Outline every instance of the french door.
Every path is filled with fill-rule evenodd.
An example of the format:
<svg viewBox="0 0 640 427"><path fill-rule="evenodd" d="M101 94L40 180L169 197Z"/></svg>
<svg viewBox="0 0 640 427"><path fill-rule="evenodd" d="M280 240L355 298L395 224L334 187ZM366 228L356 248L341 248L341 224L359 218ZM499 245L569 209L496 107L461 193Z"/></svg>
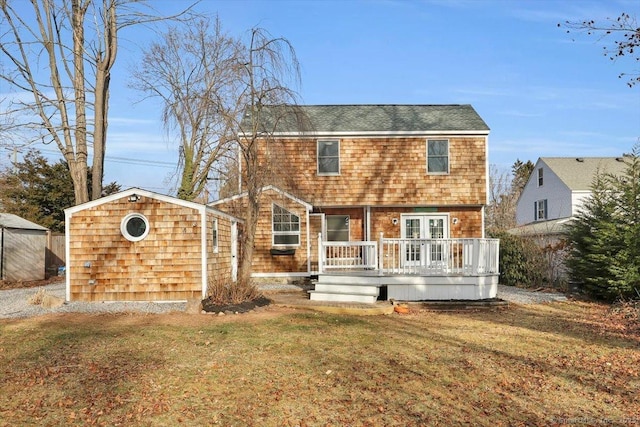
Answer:
<svg viewBox="0 0 640 427"><path fill-rule="evenodd" d="M444 245L429 240L448 238L449 234L448 225L448 215L402 215L402 226L401 235L402 239L414 239L416 242L410 241L405 244L404 253L404 259L405 265L411 265L434 266L440 264L445 260Z"/></svg>

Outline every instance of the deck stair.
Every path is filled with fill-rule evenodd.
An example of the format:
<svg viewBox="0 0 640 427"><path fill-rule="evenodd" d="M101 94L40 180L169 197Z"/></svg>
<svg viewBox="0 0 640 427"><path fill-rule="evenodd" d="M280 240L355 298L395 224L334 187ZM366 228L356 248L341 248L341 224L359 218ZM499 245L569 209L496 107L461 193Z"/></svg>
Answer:
<svg viewBox="0 0 640 427"><path fill-rule="evenodd" d="M314 290L308 291L310 296L311 301L345 302L364 303L374 304L380 293L379 285L371 281L369 277L365 277L353 275L320 274L315 285Z"/></svg>

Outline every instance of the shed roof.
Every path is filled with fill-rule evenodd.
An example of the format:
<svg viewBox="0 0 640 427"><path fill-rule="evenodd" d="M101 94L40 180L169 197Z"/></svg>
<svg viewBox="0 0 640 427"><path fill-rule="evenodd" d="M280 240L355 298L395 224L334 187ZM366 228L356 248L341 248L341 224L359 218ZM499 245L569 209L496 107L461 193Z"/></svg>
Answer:
<svg viewBox="0 0 640 427"><path fill-rule="evenodd" d="M190 208L201 211L206 210L228 219L242 222L242 219L234 217L224 212L206 205L194 202L184 200L134 187L104 197L65 209L65 215L67 216L83 210L88 209L123 198L127 198L131 196L143 196L169 203Z"/></svg>
<svg viewBox="0 0 640 427"><path fill-rule="evenodd" d="M470 133L489 134L489 127L470 104L430 105L401 105L397 104L377 105L367 105L326 105L272 106L263 108L263 118L264 130L271 132L275 129L275 134L343 134L347 135L358 134L418 134L441 133ZM246 129L250 116L246 116L243 128Z"/></svg>
<svg viewBox="0 0 640 427"><path fill-rule="evenodd" d="M7 213L0 213L0 228L23 229L32 230L47 231L48 229L44 227L13 214Z"/></svg>
<svg viewBox="0 0 640 427"><path fill-rule="evenodd" d="M555 235L559 235L565 233L567 227L572 221L571 217L566 218L552 219L554 220L541 221L519 226L508 230L508 233L517 236L532 236Z"/></svg>
<svg viewBox="0 0 640 427"><path fill-rule="evenodd" d="M265 192L272 191L290 199L295 202L303 206L307 211L311 211L313 208L313 206L307 202L275 186L271 185L268 185L261 188L260 191ZM208 206L212 207L226 203L235 200L247 197L248 193L246 191L239 194L234 195L223 199L221 199L208 203Z"/></svg>
<svg viewBox="0 0 640 427"><path fill-rule="evenodd" d="M623 173L626 167L623 157L586 157L582 158L558 157L543 157L539 160L544 162L572 191L590 191L593 180L597 173L607 173L615 175L619 175Z"/></svg>

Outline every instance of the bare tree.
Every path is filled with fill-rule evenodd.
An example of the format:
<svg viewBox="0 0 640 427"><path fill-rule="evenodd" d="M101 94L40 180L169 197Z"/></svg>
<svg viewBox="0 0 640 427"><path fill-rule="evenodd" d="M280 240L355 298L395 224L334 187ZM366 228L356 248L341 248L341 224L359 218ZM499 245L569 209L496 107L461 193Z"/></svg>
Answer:
<svg viewBox="0 0 640 427"><path fill-rule="evenodd" d="M308 127L308 120L302 110L296 107L298 95L294 88L300 84L300 68L294 48L287 39L280 37L274 38L265 29L255 28L250 31L250 37L246 47L242 76L242 104L246 106L245 113L238 125L239 133L238 144L241 186L247 194L247 206L244 221L245 231L242 238L243 256L239 270L239 280L245 284L250 278L256 227L261 204L261 189L281 174L283 165L269 158L267 150L261 152L261 148L267 147L276 141L274 134L283 123L287 123L287 127L295 126L301 131Z"/></svg>
<svg viewBox="0 0 640 427"><path fill-rule="evenodd" d="M597 36L599 41L609 38L614 38L613 45L607 45L603 46L603 54L611 60L615 60L624 57L630 57L634 59L636 63L640 62L640 27L635 16L626 13L622 13L616 19L608 18L602 22L597 22L594 20L572 21L565 21L564 24L558 24L558 27L565 27L567 33L575 31ZM621 73L618 78L628 77L628 86L632 87L640 82L640 70L636 70L632 73Z"/></svg>
<svg viewBox="0 0 640 427"><path fill-rule="evenodd" d="M299 64L292 45L285 39L272 37L265 29L255 28L250 31L247 42L225 35L217 18L213 26L204 18L185 30L173 29L165 34L162 41L154 44L147 50L141 71L131 85L153 97L159 97L164 103L163 118L167 131L179 138L181 163L179 197L193 199L201 195L209 176L221 180L219 190L227 194L243 191L247 193L242 240L242 254L239 272L239 283L246 284L250 282L254 241L260 207L261 191L265 185L274 183L274 177L281 173L283 165L274 163L263 148L275 141L274 133L283 120L299 122L302 115L296 106L297 94L294 88L300 81Z"/></svg>
<svg viewBox="0 0 640 427"><path fill-rule="evenodd" d="M162 35L161 40L152 44L145 52L139 72L135 73L131 86L154 98L159 98L163 103L162 119L167 133L179 141L179 181L178 198L193 200L200 196L205 188L210 174L220 176L219 165L228 155L235 137L237 116L242 114L240 75L242 71L242 47L239 41L222 32L220 20L216 18L212 26L209 19L201 18L187 26L172 28Z"/></svg>
<svg viewBox="0 0 640 427"><path fill-rule="evenodd" d="M487 230L491 233L495 233L509 229L516 225L515 216L517 201L528 180L530 175L534 168L534 164L531 161L523 162L518 159L511 167L511 171L500 171L496 165L491 165L489 176L489 204L487 208L486 223Z"/></svg>
<svg viewBox="0 0 640 427"><path fill-rule="evenodd" d="M134 0L73 0L64 2L53 0L31 0L33 16L25 16L16 9L16 1L0 0L0 22L4 30L0 37L0 50L9 65L0 72L0 78L11 85L15 91L32 94L33 102L15 100L13 112L28 118L20 124L22 129L32 129L35 133L34 139L53 140L70 168L76 204L89 201L88 181L86 175L89 145L93 145L93 169L91 198L95 199L101 197L108 122L109 93L111 73L117 54L119 30L125 27L163 19L140 11L141 2ZM43 72L40 66L41 61L47 64L47 71ZM93 112L93 120L86 117Z"/></svg>

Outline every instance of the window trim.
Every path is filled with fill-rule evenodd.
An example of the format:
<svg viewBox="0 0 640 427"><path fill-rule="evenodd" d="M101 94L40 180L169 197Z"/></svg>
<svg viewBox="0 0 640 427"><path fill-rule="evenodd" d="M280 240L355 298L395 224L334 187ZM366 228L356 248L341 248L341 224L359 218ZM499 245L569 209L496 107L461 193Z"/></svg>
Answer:
<svg viewBox="0 0 640 427"><path fill-rule="evenodd" d="M340 155L341 147L341 143L340 139L318 139L316 145L316 170L318 176L339 176L341 173L341 160ZM338 162L338 172L322 172L320 169L320 158L321 160L320 151L320 145L323 143L338 143L338 154L337 158Z"/></svg>
<svg viewBox="0 0 640 427"><path fill-rule="evenodd" d="M534 202L534 220L536 221L540 221L548 219L548 204L547 199L542 199ZM540 216L540 212L544 213L543 214L542 217Z"/></svg>
<svg viewBox="0 0 640 427"><path fill-rule="evenodd" d="M213 220L212 227L212 243L213 253L218 253L219 251L219 243L218 222L218 218L214 218Z"/></svg>
<svg viewBox="0 0 640 427"><path fill-rule="evenodd" d="M447 137L443 139L426 139L426 173L429 175L450 175L450 141ZM446 171L429 171L429 144L432 142L446 142L447 146L446 163ZM442 158L445 156L431 156L437 158Z"/></svg>
<svg viewBox="0 0 640 427"><path fill-rule="evenodd" d="M542 187L544 182L544 176L543 169L541 166L537 171L537 179L538 187Z"/></svg>
<svg viewBox="0 0 640 427"><path fill-rule="evenodd" d="M140 241L144 239L148 236L150 229L149 221L143 214L139 213L129 213L121 220L120 231L124 238L132 242L136 242ZM145 225L145 229L143 233L139 236L134 236L130 234L127 228L127 225L130 220L135 218L142 219Z"/></svg>
<svg viewBox="0 0 640 427"><path fill-rule="evenodd" d="M275 203L272 203L272 246L278 248L290 248L299 247L301 244L301 231L300 216L286 208ZM281 231L277 231L274 229L275 209L276 207L281 209L288 214L293 217L297 217L298 230ZM282 236L285 235L293 235L297 236L297 243L288 243L284 244L275 242L276 236Z"/></svg>

